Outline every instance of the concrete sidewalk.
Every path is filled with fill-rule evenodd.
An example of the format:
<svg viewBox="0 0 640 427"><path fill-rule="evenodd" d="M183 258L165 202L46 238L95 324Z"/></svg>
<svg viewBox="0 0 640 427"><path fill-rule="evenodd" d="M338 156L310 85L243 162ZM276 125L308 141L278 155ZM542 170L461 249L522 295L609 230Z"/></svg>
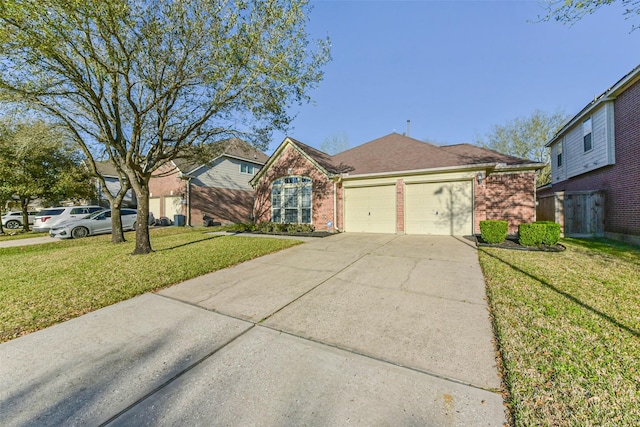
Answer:
<svg viewBox="0 0 640 427"><path fill-rule="evenodd" d="M461 239L449 237L343 234L314 241L179 284L155 294L147 294L0 345L0 425L346 425L421 425L500 426L506 422L492 342L493 338L484 295L484 284L475 249Z"/></svg>
<svg viewBox="0 0 640 427"><path fill-rule="evenodd" d="M0 241L0 248L4 248L13 247L33 245L47 243L55 242L60 240L50 237L47 232L41 237L37 237L20 239Z"/></svg>

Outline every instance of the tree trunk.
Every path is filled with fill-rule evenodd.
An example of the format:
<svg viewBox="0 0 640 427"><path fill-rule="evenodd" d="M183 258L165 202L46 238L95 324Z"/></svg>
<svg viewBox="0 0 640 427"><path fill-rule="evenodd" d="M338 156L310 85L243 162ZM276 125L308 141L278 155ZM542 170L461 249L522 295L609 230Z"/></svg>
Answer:
<svg viewBox="0 0 640 427"><path fill-rule="evenodd" d="M29 198L21 198L20 202L21 204L22 217L23 225L23 231L25 232L29 232L30 230L29 221L28 208L28 204L30 200Z"/></svg>
<svg viewBox="0 0 640 427"><path fill-rule="evenodd" d="M111 205L111 214L112 228L111 239L112 243L122 243L126 241L124 235L122 226L121 213L121 207L119 202L114 201Z"/></svg>
<svg viewBox="0 0 640 427"><path fill-rule="evenodd" d="M121 214L121 204L124 197L126 193L126 188L123 192L122 186L120 190L116 196L110 199L110 205L112 212L112 243L121 243L126 241L122 227Z"/></svg>
<svg viewBox="0 0 640 427"><path fill-rule="evenodd" d="M136 246L133 255L146 254L151 253L152 251L149 234L148 220L149 216L149 192L148 181L139 185L134 185L134 189L137 199L137 210L136 233Z"/></svg>

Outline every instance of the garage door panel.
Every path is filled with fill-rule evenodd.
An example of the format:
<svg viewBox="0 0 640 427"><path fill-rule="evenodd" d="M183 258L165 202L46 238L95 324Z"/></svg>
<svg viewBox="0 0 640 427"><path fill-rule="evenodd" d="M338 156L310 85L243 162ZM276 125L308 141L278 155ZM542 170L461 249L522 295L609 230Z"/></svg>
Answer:
<svg viewBox="0 0 640 427"><path fill-rule="evenodd" d="M154 197L156 198L149 198L149 212L153 214L155 218L159 218L161 213L160 206L161 206L159 197Z"/></svg>
<svg viewBox="0 0 640 427"><path fill-rule="evenodd" d="M379 187L345 188L345 231L352 232L389 233L395 233L396 229L396 217L395 186L377 186Z"/></svg>
<svg viewBox="0 0 640 427"><path fill-rule="evenodd" d="M467 235L472 233L473 206L472 201L472 188L470 180L463 182L450 182L411 184L406 186L406 233L411 234L458 235Z"/></svg>
<svg viewBox="0 0 640 427"><path fill-rule="evenodd" d="M178 214L182 214L182 197L178 196L165 196L163 202L164 200L164 215L172 220L173 220L174 216Z"/></svg>

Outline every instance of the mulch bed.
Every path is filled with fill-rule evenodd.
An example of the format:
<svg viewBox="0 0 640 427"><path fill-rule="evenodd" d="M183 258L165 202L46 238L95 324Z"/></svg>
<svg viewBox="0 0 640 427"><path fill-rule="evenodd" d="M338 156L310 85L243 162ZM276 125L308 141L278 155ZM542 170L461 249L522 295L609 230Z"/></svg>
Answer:
<svg viewBox="0 0 640 427"><path fill-rule="evenodd" d="M508 249L512 250L531 251L557 252L561 252L567 249L563 244L556 244L555 246L551 246L543 245L534 247L521 245L518 240L517 236L508 236L506 240L499 244L490 244L485 242L480 235L475 236L476 240L476 245L479 247L490 247Z"/></svg>

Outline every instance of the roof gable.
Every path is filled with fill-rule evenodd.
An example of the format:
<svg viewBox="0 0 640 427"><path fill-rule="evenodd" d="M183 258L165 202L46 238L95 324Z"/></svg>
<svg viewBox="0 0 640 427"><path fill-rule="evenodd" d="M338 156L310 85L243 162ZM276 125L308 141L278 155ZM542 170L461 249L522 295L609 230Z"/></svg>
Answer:
<svg viewBox="0 0 640 427"><path fill-rule="evenodd" d="M561 129L556 132L551 139L544 145L547 147L553 145L559 137L563 136L568 131L577 123L587 116L603 103L613 101L618 96L632 85L640 80L640 65L637 66L600 95L596 97L590 102L579 112L565 123Z"/></svg>
<svg viewBox="0 0 640 427"><path fill-rule="evenodd" d="M223 150L220 154L205 162L188 158L177 158L172 161L178 169L183 173L188 174L206 165L223 156L232 157L259 165L263 165L268 161L269 157L261 151L256 149L246 142L238 138L232 138L223 142L222 146Z"/></svg>

